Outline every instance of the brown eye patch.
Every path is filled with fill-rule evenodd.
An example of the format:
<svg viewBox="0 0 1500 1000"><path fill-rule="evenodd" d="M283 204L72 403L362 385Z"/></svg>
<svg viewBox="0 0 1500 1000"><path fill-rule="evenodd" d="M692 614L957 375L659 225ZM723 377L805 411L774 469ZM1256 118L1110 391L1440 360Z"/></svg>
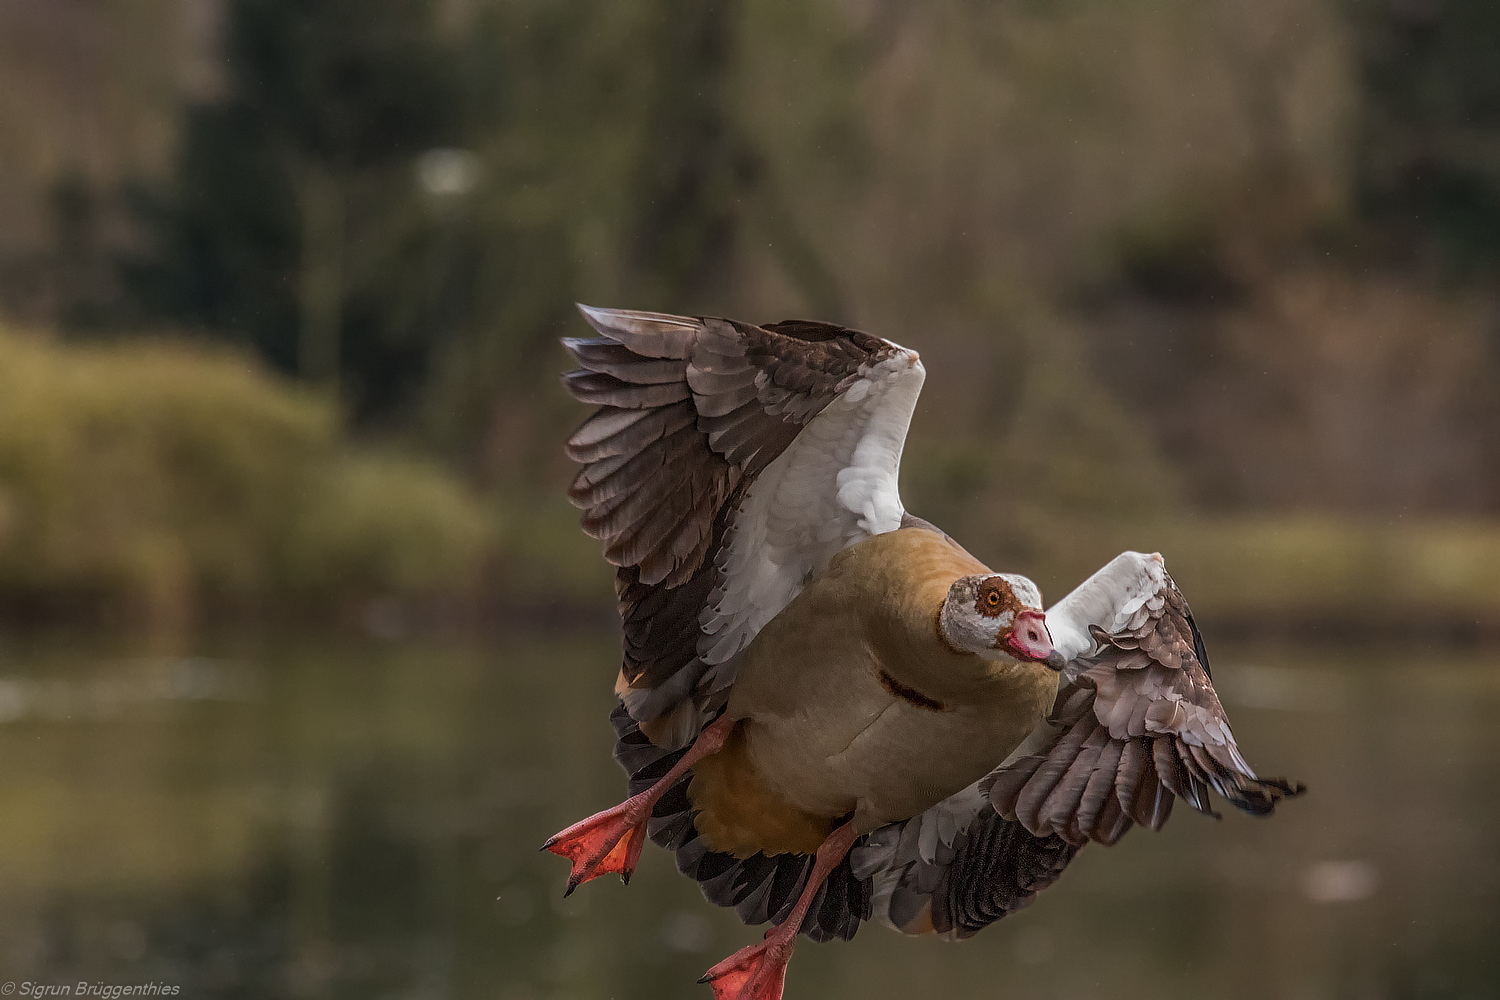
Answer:
<svg viewBox="0 0 1500 1000"><path fill-rule="evenodd" d="M1019 612L1023 606L1006 581L996 576L982 582L977 592L975 606L977 613L986 617L997 617L1008 612Z"/></svg>

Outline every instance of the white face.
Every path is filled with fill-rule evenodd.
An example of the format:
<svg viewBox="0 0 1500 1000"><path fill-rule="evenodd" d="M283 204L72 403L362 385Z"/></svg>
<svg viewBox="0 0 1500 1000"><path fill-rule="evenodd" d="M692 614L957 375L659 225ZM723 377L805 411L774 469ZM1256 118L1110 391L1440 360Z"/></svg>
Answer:
<svg viewBox="0 0 1500 1000"><path fill-rule="evenodd" d="M940 612L940 628L945 638L955 648L993 660L1030 661L1045 659L1052 650L1043 620L1039 588L1027 578L1012 574L962 577L952 585Z"/></svg>

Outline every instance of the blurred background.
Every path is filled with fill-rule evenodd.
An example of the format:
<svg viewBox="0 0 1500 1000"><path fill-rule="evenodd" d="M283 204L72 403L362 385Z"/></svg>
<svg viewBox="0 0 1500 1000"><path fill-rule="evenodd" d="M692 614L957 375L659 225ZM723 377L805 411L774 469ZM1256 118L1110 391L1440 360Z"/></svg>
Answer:
<svg viewBox="0 0 1500 1000"><path fill-rule="evenodd" d="M763 321L805 316L854 326L920 349L930 374L904 462L903 498L992 564L1030 574L1053 599L1123 547L1163 551L1210 639L1220 689L1252 762L1313 787L1271 822L1180 816L1163 834L1086 852L1034 908L958 947L865 929L852 944L800 949L791 996L1382 998L1500 996L1500 777L1500 329L1500 8L1486 0L935 0L700 0L0 0L0 760L0 981L176 982L187 997L699 997L701 971L753 937L649 851L633 886L593 885L563 903L561 863L534 850L546 835L622 794L606 719L617 654L610 573L562 495L572 474L560 444L583 415L559 388L560 336L585 333L573 301Z"/></svg>

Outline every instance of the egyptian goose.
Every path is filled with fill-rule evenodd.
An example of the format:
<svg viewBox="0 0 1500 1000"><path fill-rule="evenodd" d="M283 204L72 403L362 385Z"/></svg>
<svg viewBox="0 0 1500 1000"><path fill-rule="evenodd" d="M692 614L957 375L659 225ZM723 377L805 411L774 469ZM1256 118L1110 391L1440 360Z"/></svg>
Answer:
<svg viewBox="0 0 1500 1000"><path fill-rule="evenodd" d="M708 899L772 930L706 973L718 1000L777 1000L798 931L816 940L852 937L861 922L875 917L904 932L963 938L1029 902L1090 840L1112 845L1135 823L1159 830L1177 797L1212 815L1209 790L1249 813L1266 814L1301 784L1257 777L1240 753L1211 682L1207 657L1191 613L1158 554L1122 553L1045 613L1037 586L1023 576L991 571L940 530L904 511L897 490L899 459L925 373L917 353L866 333L806 320L754 326L728 320L580 307L600 337L563 342L581 369L564 377L573 396L598 408L568 441L568 454L584 466L568 492L616 570L624 654L616 685L616 758L630 775L630 799L554 835L544 847L573 862L567 890L606 872L631 875L647 836L670 851Z"/></svg>

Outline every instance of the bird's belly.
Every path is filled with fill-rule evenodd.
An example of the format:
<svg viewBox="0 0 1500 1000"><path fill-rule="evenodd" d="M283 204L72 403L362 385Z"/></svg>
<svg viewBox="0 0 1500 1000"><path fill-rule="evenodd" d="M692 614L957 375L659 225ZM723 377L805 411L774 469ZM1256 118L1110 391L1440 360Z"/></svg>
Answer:
<svg viewBox="0 0 1500 1000"><path fill-rule="evenodd" d="M1001 691L993 701L956 707L933 707L891 692L873 671L867 677L845 678L844 684L804 703L796 714L757 714L744 720L747 754L766 785L801 810L828 816L853 815L861 831L913 816L982 777L1014 749L1037 722L1044 707L1029 690L1009 699Z"/></svg>

